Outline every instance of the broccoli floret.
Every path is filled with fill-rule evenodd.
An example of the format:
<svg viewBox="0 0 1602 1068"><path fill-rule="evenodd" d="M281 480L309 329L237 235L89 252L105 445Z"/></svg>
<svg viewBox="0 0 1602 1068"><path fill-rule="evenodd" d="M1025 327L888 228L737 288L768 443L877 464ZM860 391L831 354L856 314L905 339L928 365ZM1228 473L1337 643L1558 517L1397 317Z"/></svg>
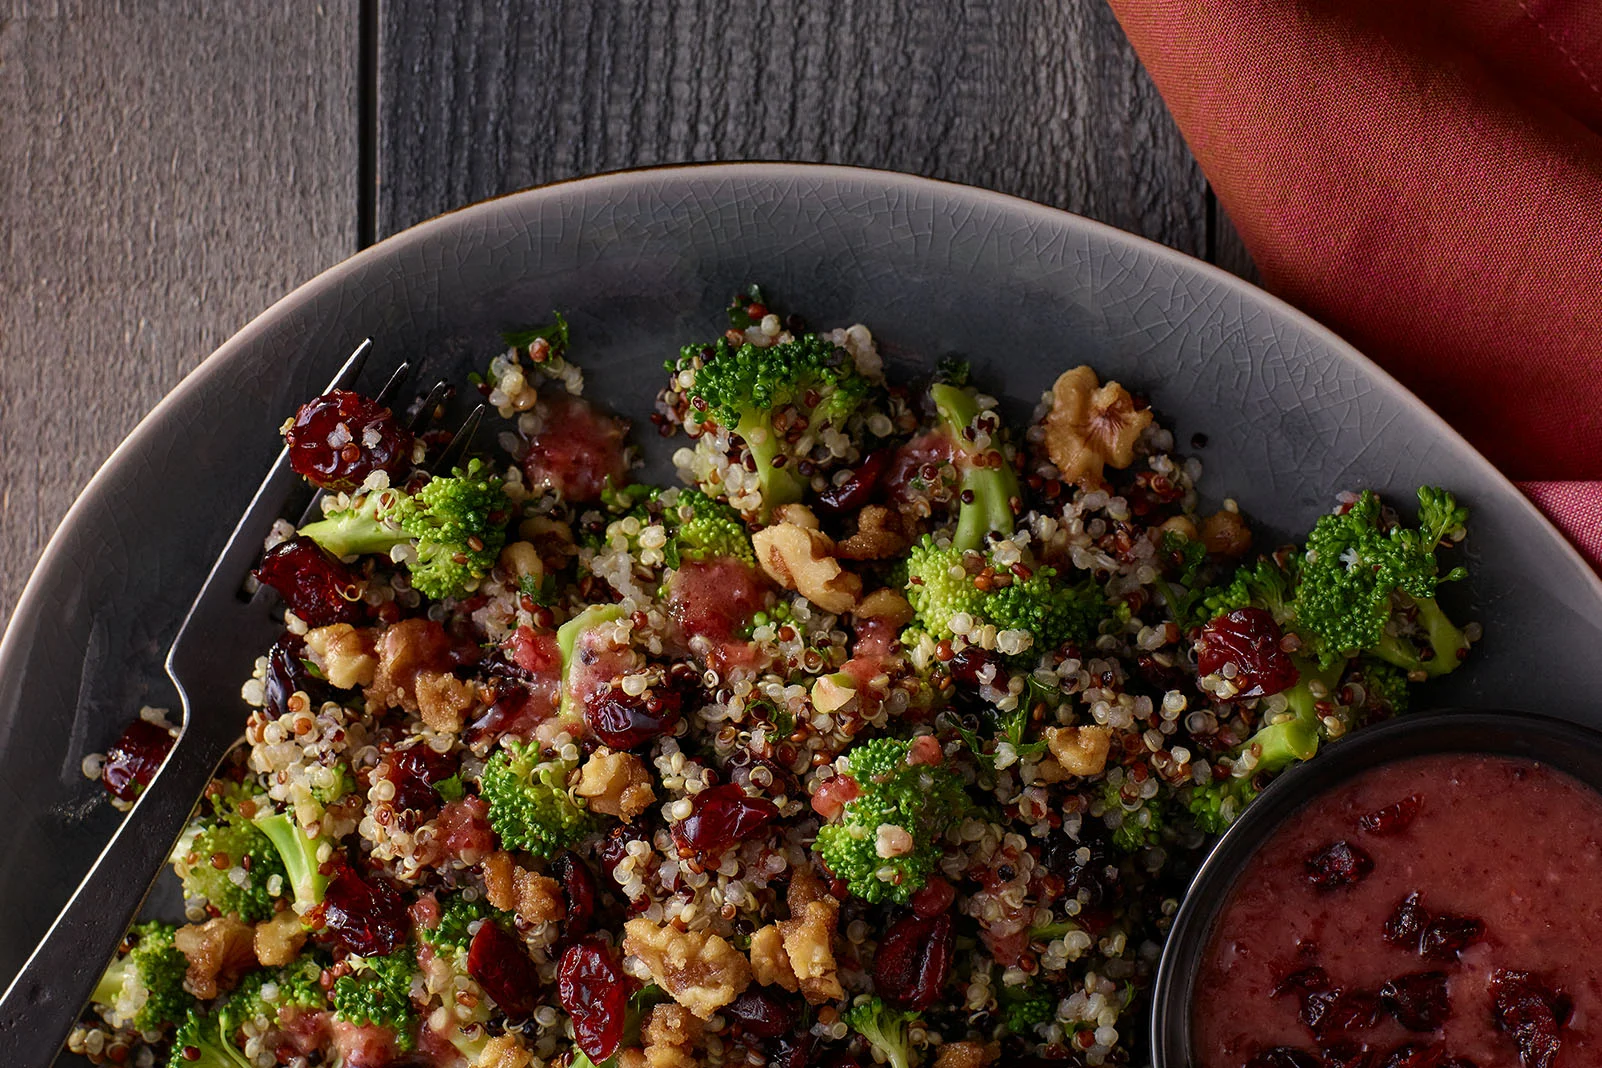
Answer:
<svg viewBox="0 0 1602 1068"><path fill-rule="evenodd" d="M962 475L959 489L961 496L956 528L951 541L960 550L979 549L988 533L1011 533L1015 522L1015 503L1021 496L1016 474L1000 450L992 446L980 449L966 433L980 417L980 411L974 395L955 385L939 382L929 389L942 424L955 446Z"/></svg>
<svg viewBox="0 0 1602 1068"><path fill-rule="evenodd" d="M987 556L939 544L927 534L908 551L906 595L916 614L916 623L937 640L954 638L952 620L960 613L1003 630L1022 630L1031 636L1031 649L1039 650L1092 639L1108 610L1105 598L1092 579L1077 585L1064 584L1053 567L1038 567L1026 578L1016 577L1008 567L995 565ZM974 579L988 568L995 577L991 590L980 590Z"/></svg>
<svg viewBox="0 0 1602 1068"><path fill-rule="evenodd" d="M1050 1022L1054 1017L1057 1000L1048 989L1034 984L1024 988L1004 988L1002 1000L1002 1017L1010 1034L1027 1037L1034 1035L1036 1027Z"/></svg>
<svg viewBox="0 0 1602 1068"><path fill-rule="evenodd" d="M567 781L577 762L555 759L542 761L539 744L508 742L487 761L481 776L480 793L489 806L489 821L506 849L525 850L548 860L583 837L590 827L587 810L568 790Z"/></svg>
<svg viewBox="0 0 1602 1068"><path fill-rule="evenodd" d="M263 1029L280 1023L280 1011L287 1009L321 1010L327 1007L327 997L319 981L324 964L310 954L284 967L257 971L246 976L237 988L215 1011L224 1034L229 1034L249 1024Z"/></svg>
<svg viewBox="0 0 1602 1068"><path fill-rule="evenodd" d="M498 480L490 476L481 460L473 459L465 470L457 468L450 477L433 478L413 496L395 487L357 497L351 506L305 526L299 531L335 555L389 554L399 546L408 546L406 562L414 588L432 598L459 596L475 589L492 568L504 543L512 507Z"/></svg>
<svg viewBox="0 0 1602 1068"><path fill-rule="evenodd" d="M1407 672L1392 664L1363 657L1358 660L1357 671L1366 692L1365 706L1371 714L1384 714L1397 715L1407 712L1410 706L1410 694Z"/></svg>
<svg viewBox="0 0 1602 1068"><path fill-rule="evenodd" d="M182 1021L193 1006L195 1000L182 987L189 961L173 944L174 925L153 921L137 925L130 931L128 951L114 960L96 985L90 1000L100 1008L102 1017L115 1026L130 1026L141 1032L157 1031Z"/></svg>
<svg viewBox="0 0 1602 1068"><path fill-rule="evenodd" d="M916 1011L891 1009L880 997L875 996L860 1000L844 1013L844 1019L851 1028L864 1037L892 1068L910 1068L912 1061L908 1024L920 1016Z"/></svg>
<svg viewBox="0 0 1602 1068"><path fill-rule="evenodd" d="M457 894L442 906L439 922L435 928L423 931L421 937L436 948L468 949L474 934L469 931L469 926L480 920L508 922L510 914L492 907L482 898L470 900Z"/></svg>
<svg viewBox="0 0 1602 1068"><path fill-rule="evenodd" d="M1156 798L1148 799L1132 809L1126 806L1121 790L1121 783L1106 782L1103 789L1103 802L1106 813L1118 812L1120 818L1118 826L1112 830L1111 841L1115 847L1125 852L1133 852L1158 843L1161 838L1165 820Z"/></svg>
<svg viewBox="0 0 1602 1068"><path fill-rule="evenodd" d="M1363 651L1412 673L1435 676L1456 670L1469 645L1461 630L1446 617L1433 596L1441 583L1461 579L1467 574L1461 566L1441 575L1435 552L1446 539L1460 537L1468 513L1444 490L1427 486L1419 490L1419 527L1385 526L1378 496L1366 490L1344 514L1321 517L1309 534L1293 605L1297 632L1317 640L1321 663L1327 665ZM1395 631L1399 611L1415 613L1428 649Z"/></svg>
<svg viewBox="0 0 1602 1068"><path fill-rule="evenodd" d="M202 804L205 811L190 824L171 855L174 869L181 882L186 901L209 904L252 924L268 918L274 913L276 898L287 889L287 873L270 839L239 811L242 802L254 802L255 790L242 784L220 784ZM276 894L272 889L275 875L279 888Z"/></svg>
<svg viewBox="0 0 1602 1068"><path fill-rule="evenodd" d="M944 833L968 806L961 780L945 765L909 764L910 742L885 738L859 744L848 753L848 773L859 786L859 796L844 805L838 820L821 827L813 846L830 871L847 882L851 892L875 904L888 899L902 904L924 886L942 854ZM903 852L894 841L896 830L910 836L910 848Z"/></svg>
<svg viewBox="0 0 1602 1068"><path fill-rule="evenodd" d="M1259 793L1253 775L1224 777L1193 789L1188 807L1196 827L1207 834L1222 834Z"/></svg>
<svg viewBox="0 0 1602 1068"><path fill-rule="evenodd" d="M352 971L336 980L330 993L335 1018L358 1025L375 1024L395 1031L398 1048L406 1052L414 1048L416 1015L410 996L410 989L417 967L415 952L410 946L404 946L385 956L365 958L350 958Z"/></svg>
<svg viewBox="0 0 1602 1068"><path fill-rule="evenodd" d="M629 488L643 491L629 495L624 515L607 526L604 541L615 544L618 538L624 539L638 560L642 549L641 535L653 525L660 525L667 538L661 547L662 561L668 568L677 568L683 560L700 561L717 558L734 558L754 567L756 562L748 527L736 510L696 489L676 488L665 490L642 487Z"/></svg>
<svg viewBox="0 0 1602 1068"><path fill-rule="evenodd" d="M283 866L295 903L302 910L321 903L328 884L328 877L321 872L317 853L324 840L309 836L290 813L271 813L251 821L273 845Z"/></svg>
<svg viewBox="0 0 1602 1068"><path fill-rule="evenodd" d="M590 605L557 629L557 641L562 667L562 684L560 704L561 715L565 718L576 721L580 714L570 677L576 646L584 632L616 621L626 615L621 606L614 604Z"/></svg>
<svg viewBox="0 0 1602 1068"><path fill-rule="evenodd" d="M174 1036L172 1053L167 1068L254 1068L253 1063L236 1044L239 1026L226 1011L226 1002L214 1012L208 1014L198 1007L192 1009Z"/></svg>
<svg viewBox="0 0 1602 1068"><path fill-rule="evenodd" d="M1291 599L1294 593L1298 563L1293 557L1282 567L1272 558L1262 557L1237 569L1228 584L1206 591L1189 623L1199 626L1236 609L1249 606L1261 607L1268 611L1281 626L1288 625L1292 618Z"/></svg>
<svg viewBox="0 0 1602 1068"><path fill-rule="evenodd" d="M865 402L872 385L858 370L849 353L822 336L807 335L763 349L749 343L735 347L722 338L711 347L710 358L702 346L689 346L667 368L682 380L687 371L692 381L679 387L696 410L721 428L741 436L756 466L764 518L777 506L802 500L808 480L796 470L803 456L795 454L788 427L774 428L774 414L792 409L807 421L808 432L800 438L810 441L827 428L838 428Z"/></svg>

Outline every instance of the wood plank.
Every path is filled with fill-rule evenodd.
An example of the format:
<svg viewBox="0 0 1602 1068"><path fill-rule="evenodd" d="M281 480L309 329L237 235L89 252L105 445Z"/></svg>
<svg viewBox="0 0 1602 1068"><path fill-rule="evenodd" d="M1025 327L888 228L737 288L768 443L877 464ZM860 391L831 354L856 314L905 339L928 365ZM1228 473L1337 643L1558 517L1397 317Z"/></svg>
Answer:
<svg viewBox="0 0 1602 1068"><path fill-rule="evenodd" d="M389 0L380 7L377 231L383 235L471 201L535 184L607 169L690 160L794 159L878 166L980 185L1075 210L1200 256L1207 244L1204 180L1106 5L1090 0L1055 5L957 0L766 0L735 4L690 0L438 3L433 0Z"/></svg>
<svg viewBox="0 0 1602 1068"><path fill-rule="evenodd" d="M86 0L80 3L15 3L0 18L0 228L0 537L0 622L10 610L45 539L103 458L178 379L248 319L303 280L355 250L357 187L357 5L282 2L219 5L197 0L112 4Z"/></svg>

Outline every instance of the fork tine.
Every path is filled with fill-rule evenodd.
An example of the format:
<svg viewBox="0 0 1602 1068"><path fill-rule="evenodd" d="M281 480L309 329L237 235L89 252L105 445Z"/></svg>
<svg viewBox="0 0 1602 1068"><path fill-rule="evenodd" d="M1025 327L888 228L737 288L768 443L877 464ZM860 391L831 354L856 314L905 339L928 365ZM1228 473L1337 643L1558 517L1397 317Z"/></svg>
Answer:
<svg viewBox="0 0 1602 1068"><path fill-rule="evenodd" d="M393 407L394 398L410 374L411 366L410 361L404 361L395 370L388 381L375 397L377 403L386 407Z"/></svg>
<svg viewBox="0 0 1602 1068"><path fill-rule="evenodd" d="M437 419L443 414L444 405L454 390L447 380L441 379L435 383L418 407L408 427L414 435L423 433Z"/></svg>
<svg viewBox="0 0 1602 1068"><path fill-rule="evenodd" d="M431 473L437 476L448 475L451 470L462 458L469 446L472 438L476 432L485 412L485 405L479 403L464 421L431 468Z"/></svg>

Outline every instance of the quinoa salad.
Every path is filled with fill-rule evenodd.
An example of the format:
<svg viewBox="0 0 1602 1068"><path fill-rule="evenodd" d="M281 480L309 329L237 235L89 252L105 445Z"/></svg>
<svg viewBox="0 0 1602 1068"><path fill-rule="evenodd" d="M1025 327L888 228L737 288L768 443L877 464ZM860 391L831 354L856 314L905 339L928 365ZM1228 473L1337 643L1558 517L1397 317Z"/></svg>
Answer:
<svg viewBox="0 0 1602 1068"><path fill-rule="evenodd" d="M1185 455L1142 395L1081 365L1064 371L1027 420L1008 421L963 361L944 359L921 378L890 380L866 325L813 331L754 288L735 297L709 342L667 337L656 409L636 427L584 397L583 359L562 319L514 334L471 382L494 414L469 455L439 470L450 433L417 429L416 412L341 389L308 401L282 427L294 469L325 493L312 521L277 526L252 577L281 597L284 631L242 686L249 722L171 855L187 916L133 927L68 1044L97 1063L190 1066L470 1065L494 1068L1116 1065L1145 1063L1146 993L1180 896L1208 847L1274 774L1365 723L1406 711L1411 687L1457 668L1480 635L1437 604L1437 586L1465 577L1447 558L1465 533L1466 510L1438 487L1390 503L1359 487L1330 487L1329 508L1298 545L1267 544L1232 501L1203 507L1200 459ZM177 732L148 708L110 749L84 764L123 808L149 783ZM645 484L631 432L674 438L678 485Z"/></svg>

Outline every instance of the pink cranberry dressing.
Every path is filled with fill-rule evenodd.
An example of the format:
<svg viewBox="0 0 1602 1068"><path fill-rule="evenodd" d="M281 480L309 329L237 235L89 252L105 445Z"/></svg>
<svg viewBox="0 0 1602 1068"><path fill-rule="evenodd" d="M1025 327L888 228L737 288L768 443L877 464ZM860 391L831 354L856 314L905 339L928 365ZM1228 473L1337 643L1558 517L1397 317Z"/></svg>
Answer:
<svg viewBox="0 0 1602 1068"><path fill-rule="evenodd" d="M1244 869L1217 923L1197 984L1193 1017L1197 1068L1362 1065L1368 1068L1592 1068L1602 1058L1602 796L1544 765L1490 756L1456 754L1415 758L1379 768L1316 800L1282 826Z"/></svg>

